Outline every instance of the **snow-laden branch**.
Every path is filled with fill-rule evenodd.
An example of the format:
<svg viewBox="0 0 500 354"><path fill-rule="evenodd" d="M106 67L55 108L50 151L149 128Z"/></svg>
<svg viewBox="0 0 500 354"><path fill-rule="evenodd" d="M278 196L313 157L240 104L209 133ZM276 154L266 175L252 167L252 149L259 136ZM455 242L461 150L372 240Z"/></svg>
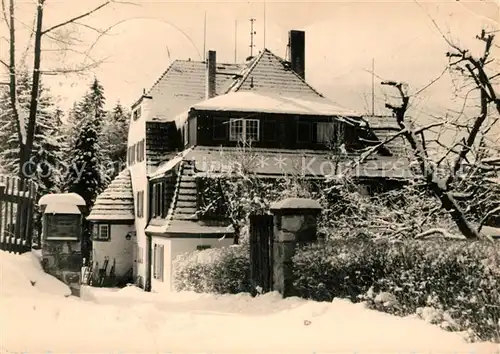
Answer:
<svg viewBox="0 0 500 354"><path fill-rule="evenodd" d="M423 239L438 235L440 235L445 238L452 239L458 239L463 240L464 238L460 236L453 234L446 230L441 228L432 228L416 235L414 239Z"/></svg>

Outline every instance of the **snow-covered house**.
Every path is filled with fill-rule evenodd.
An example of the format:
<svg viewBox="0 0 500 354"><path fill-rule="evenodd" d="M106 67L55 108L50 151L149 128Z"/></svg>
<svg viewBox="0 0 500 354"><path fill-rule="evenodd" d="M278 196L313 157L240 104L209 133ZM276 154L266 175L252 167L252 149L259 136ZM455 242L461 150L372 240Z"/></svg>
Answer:
<svg viewBox="0 0 500 354"><path fill-rule="evenodd" d="M128 141L128 167L134 204L134 222L135 232L133 258L123 251L123 245L111 235L108 248L102 242L94 243L95 252L103 257L112 251L117 258L119 252L132 265L134 277L149 291L172 290L172 260L181 253L208 247L223 247L232 244L233 229L228 221L218 217L201 218L197 212L200 206L201 177L211 173L220 173L225 164L223 156L233 156L241 142L252 143L251 153L259 155L259 163L255 166L256 172L264 176L281 176L285 173L297 172L297 166L302 166L301 173L318 179L332 173L331 150L328 145L333 141L341 141L345 157L350 157L365 141L378 139L360 114L338 107L305 82L305 34L301 31L290 31L290 61L285 61L266 49L241 64L226 64L216 62L216 51L209 51L206 62L175 60L153 86L133 105ZM365 177L402 177L403 163L388 149L379 149L377 158L370 159L356 169L356 173ZM106 222L113 217L110 211ZM98 226L101 220L93 218ZM122 178L128 173L123 171Z"/></svg>

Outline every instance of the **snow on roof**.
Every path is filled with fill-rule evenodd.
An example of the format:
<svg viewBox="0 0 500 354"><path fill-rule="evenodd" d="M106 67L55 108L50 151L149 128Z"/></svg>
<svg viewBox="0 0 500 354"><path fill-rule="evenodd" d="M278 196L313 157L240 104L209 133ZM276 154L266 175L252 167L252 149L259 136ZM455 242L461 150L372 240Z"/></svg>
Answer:
<svg viewBox="0 0 500 354"><path fill-rule="evenodd" d="M181 129L182 127L186 122L189 118L190 109L185 111L177 115L174 119L177 129Z"/></svg>
<svg viewBox="0 0 500 354"><path fill-rule="evenodd" d="M259 55L247 63L247 65L242 71L240 77L236 78L234 85L230 88L229 92L244 91L272 92L295 97L323 97L323 95L316 90L295 72L291 68L290 64L267 49L264 49Z"/></svg>
<svg viewBox="0 0 500 354"><path fill-rule="evenodd" d="M354 111L337 106L325 98L320 97L314 98L303 98L293 97L266 92L238 91L215 97L205 101L192 105L191 109L202 111L218 111L241 112L263 113L278 114L287 114L342 117L361 117L361 114ZM181 128L189 117L190 110L186 110L174 117L177 128Z"/></svg>
<svg viewBox="0 0 500 354"><path fill-rule="evenodd" d="M81 212L77 205L68 203L49 203L44 211L44 214L81 214Z"/></svg>
<svg viewBox="0 0 500 354"><path fill-rule="evenodd" d="M105 190L105 191L98 196L90 213L87 219L92 221L105 220L130 221L134 219L134 200L133 196L131 178L129 170L125 169L115 178Z"/></svg>
<svg viewBox="0 0 500 354"><path fill-rule="evenodd" d="M200 61L180 60L175 60L154 84L146 94L152 98L153 108L147 118L150 121L171 121L174 116L185 110L191 105L205 99L205 87L206 83L205 78L206 64ZM233 83L234 79L243 68L242 64L217 63L216 68L216 94L224 94Z"/></svg>
<svg viewBox="0 0 500 354"><path fill-rule="evenodd" d="M182 161L187 154L193 149L189 148L183 151L173 158L162 164L154 171L155 172L149 175L150 179L154 179L155 178L164 176L164 175L175 167L178 163Z"/></svg>
<svg viewBox="0 0 500 354"><path fill-rule="evenodd" d="M148 225L145 231L149 233L158 234L212 234L229 235L234 234L234 229L231 224L225 225L205 225L201 222L196 220L171 220L171 221L162 225Z"/></svg>
<svg viewBox="0 0 500 354"><path fill-rule="evenodd" d="M54 208L62 209L55 205L61 205L66 206L70 205L79 206L85 206L86 204L85 200L81 196L76 193L61 193L59 194L48 194L41 197L38 203L39 206L46 205L53 205L53 209Z"/></svg>
<svg viewBox="0 0 500 354"><path fill-rule="evenodd" d="M287 198L280 201L271 204L270 208L271 210L284 209L317 209L321 211L322 207L317 200L310 199L304 198Z"/></svg>
<svg viewBox="0 0 500 354"><path fill-rule="evenodd" d="M300 98L266 92L239 91L216 97L193 105L192 108L196 110L231 111L272 113L283 114L312 115L362 117L359 113L335 105L325 98Z"/></svg>
<svg viewBox="0 0 500 354"><path fill-rule="evenodd" d="M381 129L396 130L400 130L400 128L395 117L391 116L388 116L366 115L362 117L368 122L369 126L373 129Z"/></svg>
<svg viewBox="0 0 500 354"><path fill-rule="evenodd" d="M286 96L306 99L322 98L327 101L323 96L292 70L287 62L265 48L260 54L248 62L241 64L235 64L217 63L216 76L216 95L222 96L232 92L258 92L273 93ZM170 121L187 110L193 105L205 99L206 74L206 66L205 62L175 60L147 93L153 100L153 106L148 120L165 122ZM350 112L345 114L359 117L358 113ZM336 110L348 111L339 107Z"/></svg>

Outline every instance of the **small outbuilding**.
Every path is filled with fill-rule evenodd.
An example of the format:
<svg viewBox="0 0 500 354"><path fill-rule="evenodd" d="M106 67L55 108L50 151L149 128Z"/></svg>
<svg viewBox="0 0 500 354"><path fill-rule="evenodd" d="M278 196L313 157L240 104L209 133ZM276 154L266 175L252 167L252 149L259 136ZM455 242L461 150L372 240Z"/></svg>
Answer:
<svg viewBox="0 0 500 354"><path fill-rule="evenodd" d="M126 168L112 181L105 191L98 196L87 219L92 225L92 251L91 260L93 281L90 285L102 286L106 285L115 286L131 282L135 273L134 268L136 260L134 253L137 247L134 223L134 202L130 172Z"/></svg>

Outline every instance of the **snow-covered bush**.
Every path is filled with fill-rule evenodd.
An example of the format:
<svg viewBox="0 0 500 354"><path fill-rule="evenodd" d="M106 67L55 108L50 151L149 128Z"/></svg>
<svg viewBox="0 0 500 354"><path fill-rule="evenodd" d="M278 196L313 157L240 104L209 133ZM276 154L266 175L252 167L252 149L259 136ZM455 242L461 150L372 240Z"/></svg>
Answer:
<svg viewBox="0 0 500 354"><path fill-rule="evenodd" d="M230 247L209 249L183 254L176 258L174 262L174 286L177 291L193 291L203 293L219 293L217 294L248 292L250 291L249 278L249 250L247 246L241 245L235 245Z"/></svg>
<svg viewBox="0 0 500 354"><path fill-rule="evenodd" d="M487 243L466 241L432 240L420 241L412 240L393 242L386 240L351 240L346 241L340 240L330 241L325 244L309 246L298 250L294 258L295 288L297 295L302 297L328 301L338 297L367 302L368 306L386 312L403 316L414 314L450 330L472 330L480 339L500 341L500 242L494 245Z"/></svg>

